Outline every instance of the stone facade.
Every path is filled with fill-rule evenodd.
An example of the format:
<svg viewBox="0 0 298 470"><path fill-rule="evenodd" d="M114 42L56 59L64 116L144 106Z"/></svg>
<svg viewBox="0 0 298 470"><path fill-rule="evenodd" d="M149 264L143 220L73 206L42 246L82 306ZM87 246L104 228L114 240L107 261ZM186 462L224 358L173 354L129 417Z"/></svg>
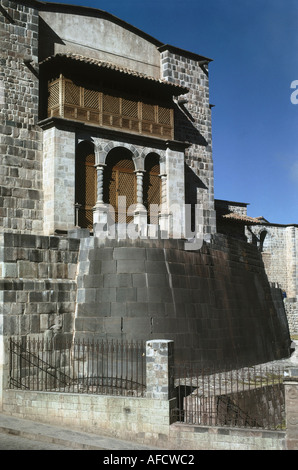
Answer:
<svg viewBox="0 0 298 470"><path fill-rule="evenodd" d="M189 429L170 427L175 400L170 373L173 361L192 361L219 367L253 364L288 357L290 349L290 336L280 289L270 287L258 246L216 233L211 126L211 107L209 101L209 59L162 43L134 27L100 10L28 0L20 1L1 0L0 17L0 119L0 409L13 414L20 409L23 416L92 430L100 422L102 428L117 435L172 447L235 448L235 432L218 429L200 429L190 435ZM147 395L145 399L89 397L8 391L8 338L23 338L63 340L81 338L92 339L147 340ZM296 256L297 248L296 227L288 227L279 237L279 246L263 256L270 281L280 282L276 273L282 274L292 310L297 298ZM113 237L106 230L109 217L110 188L116 180L113 196L119 191L119 167L109 164L113 158L125 166L123 173L131 174L124 187L132 196L131 223L117 224ZM239 437L239 448L282 448L283 433L249 433ZM144 187L148 161L153 155L158 164L148 185L156 184L158 215L157 222L148 223ZM91 223L78 224L77 197L81 190L91 199ZM86 175L78 172L81 144L86 144L90 152L84 161ZM200 229L199 248L188 241L198 234L193 228ZM191 228L187 222L185 203L191 208ZM245 209L241 208L237 215L244 227ZM104 84L98 91L92 76ZM134 235L122 237L123 227ZM276 265L280 252L286 262ZM175 341L175 357L171 346Z"/></svg>
<svg viewBox="0 0 298 470"><path fill-rule="evenodd" d="M214 233L216 229L216 224L214 208L214 184L212 150L212 139L211 108L209 98L209 61L202 57L197 57L180 50L164 46L160 48L161 52L162 76L170 81L182 84L191 90L188 94L177 100L176 115L176 135L178 140L184 140L194 143L185 152L187 166L185 175L186 181L186 203L192 203L195 199L199 206L204 209L204 232L208 238L208 233Z"/></svg>
<svg viewBox="0 0 298 470"><path fill-rule="evenodd" d="M76 274L79 246L79 241L74 239L67 240L56 237L37 236L22 234L2 233L0 237L0 262L1 272L0 287L1 297L0 310L1 332L5 337L14 336L27 336L50 339L53 335L66 337L72 337L74 325L74 313L76 298Z"/></svg>
<svg viewBox="0 0 298 470"><path fill-rule="evenodd" d="M262 257L267 275L270 282L278 284L284 292L284 302L288 319L290 331L293 336L297 335L298 331L298 233L298 229L296 225L291 225L287 226L283 225L273 224L267 222L257 226L251 226L247 228L247 236L249 241L257 246L262 253Z"/></svg>
<svg viewBox="0 0 298 470"><path fill-rule="evenodd" d="M258 252L254 247L216 235L211 126L211 107L209 101L209 59L162 43L134 27L100 10L30 0L18 1L2 0L0 15L1 78L0 95L3 105L1 114L0 216L2 231L0 242L1 270L1 334L5 336L77 336L176 340L179 359L197 359L203 363L226 362L261 362L286 356L289 351L289 337L283 307L277 294L270 289ZM122 192L131 196L131 223L122 224L134 232L134 237L121 237L122 223L118 222L116 235L110 239L106 230L110 215L108 204ZM154 180L158 214L157 221L148 223L146 207ZM90 213L92 219L79 224L76 209L77 197L83 194ZM192 226L200 230L199 247L185 242L197 235ZM191 228L186 220L186 203L191 209ZM146 165L153 155L156 168L150 172ZM80 151L82 144L89 148L84 161ZM147 184L147 202L145 196L145 176L153 177ZM121 186L119 180L130 175Z"/></svg>
<svg viewBox="0 0 298 470"><path fill-rule="evenodd" d="M39 106L38 53L38 10L28 3L4 1L0 2L3 9L0 15L0 48L1 52L0 93L1 106L0 117L1 121L0 130L1 163L0 180L0 189L1 193L0 208L0 224L3 230L30 233L42 233L43 229L42 157L41 131L37 124L39 119L38 110Z"/></svg>
<svg viewBox="0 0 298 470"><path fill-rule="evenodd" d="M206 237L215 232L215 221L213 195L213 176L211 122L211 113L209 102L208 64L210 60L186 51L164 48L161 42L103 12L90 9L70 8L33 1L10 2L3 0L1 20L2 76L0 81L2 106L1 149L2 158L1 217L3 230L50 234L69 230L75 226L75 185L74 162L77 143L83 139L96 143L96 149L106 147L111 142L121 142L119 146L134 145L135 136L117 134L105 136L102 129L88 128L82 125L75 128L69 123L62 131L55 122L40 125L45 115L45 104L41 100L46 84L40 62L55 54L79 54L94 59L107 60L116 66L127 67L131 70L128 74L145 74L166 82L181 86L181 92L188 89L186 106L182 105L175 99L175 141L188 144L178 149L181 154L176 162L176 144L139 138L138 147L142 147L139 158L144 158L152 149L159 154L167 149L168 161L160 175L164 177L163 228L174 230L170 208L176 203L183 207L185 202L184 189L192 184L191 194L187 194L187 202L204 210L204 231ZM123 36L123 41L115 43L113 53L107 38L111 36ZM83 12L84 19L79 30L72 26ZM92 47L100 40L101 50ZM189 118L189 114L193 115L193 124ZM85 26L89 34L84 34ZM73 42L75 36L77 47ZM185 158L187 165L183 168ZM182 210L181 219L185 216Z"/></svg>

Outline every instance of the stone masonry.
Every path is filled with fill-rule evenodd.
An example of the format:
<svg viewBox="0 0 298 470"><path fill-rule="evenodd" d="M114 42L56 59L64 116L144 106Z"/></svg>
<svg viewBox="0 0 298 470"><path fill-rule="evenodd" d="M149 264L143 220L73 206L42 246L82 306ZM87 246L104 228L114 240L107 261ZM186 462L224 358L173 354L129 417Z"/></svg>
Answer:
<svg viewBox="0 0 298 470"><path fill-rule="evenodd" d="M267 275L270 282L278 284L284 292L284 302L286 310L291 334L298 335L298 227L294 225L282 225L266 223L260 226L247 228L247 234L248 240L252 243L258 246L262 254L262 257Z"/></svg>
<svg viewBox="0 0 298 470"><path fill-rule="evenodd" d="M54 336L62 336L66 339L72 337L74 325L74 313L76 298L76 277L79 243L76 239L61 239L57 237L49 237L20 234L6 233L0 235L0 269L1 273L0 286L0 317L1 333L6 337L13 336L50 339Z"/></svg>
<svg viewBox="0 0 298 470"><path fill-rule="evenodd" d="M287 439L286 446L287 450L298 450L298 386L298 368L293 368L289 376L284 380L285 390L286 411L287 419Z"/></svg>
<svg viewBox="0 0 298 470"><path fill-rule="evenodd" d="M38 12L33 6L2 0L1 5L5 14L0 13L0 59L1 63L0 78L0 154L1 158L0 171L0 226L7 231L21 231L25 233L42 233L43 227L42 159L41 132L37 125L38 119L39 95L38 62Z"/></svg>
<svg viewBox="0 0 298 470"><path fill-rule="evenodd" d="M209 102L209 58L164 44L102 10L30 0L19 1L1 0L0 19L0 98L1 102L0 149L0 294L1 341L11 336L56 337L102 337L122 339L175 340L177 357L182 360L196 359L204 364L261 362L286 356L289 351L289 337L282 304L270 288L258 250L249 244L242 244L216 234L211 127L211 106ZM131 190L138 209L134 224L142 227L141 209L145 203L143 179L146 157L153 154L158 159L157 184L161 209L156 227L159 234L166 232L169 239L101 240L95 223L102 221L104 183L112 186L112 178L105 180L107 162L120 150L125 163L133 161ZM204 244L200 251L185 250L185 228L184 213L178 217L174 205L184 206L185 202L201 212ZM78 230L75 210L76 194L90 197L90 221L85 239L72 238L74 231ZM59 92L53 107L49 104L49 82L63 76L70 85L68 99L63 104L62 78L58 85ZM76 169L76 158L83 158L78 149L81 142L90 144L92 163L84 159L84 169L93 175L85 178ZM91 111L101 113L99 96L106 96L106 114L101 121L88 121ZM137 104L137 117L129 115L129 127L121 126L127 115L121 111L126 102ZM96 72L104 81L101 89L84 79ZM171 238L176 223L182 229L180 239ZM115 42L111 52L111 34L124 40ZM71 109L67 119L63 114L67 106ZM72 55L71 66L67 66L68 54ZM73 82L83 78L84 83L78 86ZM107 84L116 88L107 94ZM83 28L72 28L79 20ZM77 116L81 113L87 117L81 120ZM47 58L50 62L50 70L46 68ZM166 123L170 130L164 133ZM87 194L91 185L93 194Z"/></svg>
<svg viewBox="0 0 298 470"><path fill-rule="evenodd" d="M3 412L19 417L74 430L109 436L127 440L137 443L156 446L162 454L168 450L188 450L185 456L190 458L194 451L203 450L297 450L297 394L298 386L296 369L290 369L290 374L285 380L286 429L272 431L260 428L244 428L214 425L176 423L174 418L177 405L177 399L174 387L172 369L175 352L175 343L157 339L146 343L146 364L147 390L144 397L114 396L79 393L42 392L23 390L4 389L3 400Z"/></svg>
<svg viewBox="0 0 298 470"><path fill-rule="evenodd" d="M211 245L205 244L199 252L184 251L182 240L101 240L97 237L81 239L77 283L78 287L75 320L75 337L93 340L114 338L132 341L136 338L146 340L157 338L176 341L176 361L194 360L208 366L231 364L238 365L264 362L287 356L289 351L288 329L280 291L271 289L263 269L263 265L258 249L246 243L227 239L223 236L213 236Z"/></svg>
<svg viewBox="0 0 298 470"><path fill-rule="evenodd" d="M208 61L199 58L167 46L160 47L161 54L162 76L167 80L188 87L190 91L185 98L177 99L176 110L176 138L194 143L186 151L186 162L188 166L186 174L186 203L193 204L195 200L200 208L204 208L204 228L205 238L216 230L216 224L214 208L214 186L212 150L211 109L209 99L209 82Z"/></svg>

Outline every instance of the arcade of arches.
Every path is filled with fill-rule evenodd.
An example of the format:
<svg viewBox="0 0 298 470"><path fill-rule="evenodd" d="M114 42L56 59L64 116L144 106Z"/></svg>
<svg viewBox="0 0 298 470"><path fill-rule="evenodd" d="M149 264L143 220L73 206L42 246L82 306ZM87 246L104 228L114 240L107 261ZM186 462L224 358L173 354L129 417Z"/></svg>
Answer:
<svg viewBox="0 0 298 470"><path fill-rule="evenodd" d="M129 214L121 212L118 202L119 196L126 196L126 208L138 203L143 205L147 211L147 222L153 224L158 224L158 218L157 213L150 214L150 205L161 205L161 190L160 167L159 156L155 153L150 153L146 156L145 161L144 171L137 171L132 157L132 153L125 147L118 147L111 150L107 156L103 170L102 195L102 202L110 205L115 209L115 223L128 223L133 220L133 216ZM93 209L98 199L97 174L94 149L93 145L89 142L83 141L78 145L76 155L75 178L75 200L78 208L78 225L82 228L92 229L93 225Z"/></svg>

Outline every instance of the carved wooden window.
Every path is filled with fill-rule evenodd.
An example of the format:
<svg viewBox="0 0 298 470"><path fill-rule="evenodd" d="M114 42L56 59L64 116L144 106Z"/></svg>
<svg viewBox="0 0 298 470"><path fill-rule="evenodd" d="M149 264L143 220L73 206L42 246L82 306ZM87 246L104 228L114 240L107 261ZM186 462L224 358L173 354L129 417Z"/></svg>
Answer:
<svg viewBox="0 0 298 470"><path fill-rule="evenodd" d="M115 223L128 223L133 220L133 216L127 216L127 209L132 205L136 203L136 177L134 172L135 170L134 164L131 158L126 155L125 149L121 149L119 152L118 150L113 152L111 156L107 158L107 165L104 171L104 201L112 205L115 211ZM121 212L118 198L120 196L126 196L126 208Z"/></svg>
<svg viewBox="0 0 298 470"><path fill-rule="evenodd" d="M80 204L80 208L78 212L78 223L80 227L92 229L93 227L93 208L96 202L96 179L95 158L93 146L87 142L83 142L78 145L76 156L75 181L75 199L76 203Z"/></svg>
<svg viewBox="0 0 298 470"><path fill-rule="evenodd" d="M69 119L106 127L111 127L120 130L149 135L164 139L174 139L174 118L172 106L165 106L144 100L138 99L132 96L120 96L115 92L91 89L77 85L70 80L60 76L61 77L48 83L48 116L58 116Z"/></svg>

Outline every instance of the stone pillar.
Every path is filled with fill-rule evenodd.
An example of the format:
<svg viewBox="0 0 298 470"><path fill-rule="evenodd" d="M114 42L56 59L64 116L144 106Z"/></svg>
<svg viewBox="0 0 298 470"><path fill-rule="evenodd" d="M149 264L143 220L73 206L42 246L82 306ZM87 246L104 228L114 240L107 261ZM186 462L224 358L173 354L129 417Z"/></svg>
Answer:
<svg viewBox="0 0 298 470"><path fill-rule="evenodd" d="M97 204L103 204L103 177L104 167L107 165L102 164L98 164L96 165L97 175Z"/></svg>
<svg viewBox="0 0 298 470"><path fill-rule="evenodd" d="M108 222L109 204L105 204L103 200L103 188L104 172L105 164L100 163L96 165L97 175L97 201L95 206L93 210L93 224L96 225L95 230L97 237L101 233L107 233L108 228L107 226Z"/></svg>
<svg viewBox="0 0 298 470"><path fill-rule="evenodd" d="M138 227L139 232L144 235L146 236L147 220L147 211L144 205L143 204L143 175L144 171L140 170L136 170L137 186L137 202L136 207L134 211L134 222Z"/></svg>
<svg viewBox="0 0 298 470"><path fill-rule="evenodd" d="M75 228L75 207L74 209L75 199L75 132L58 129L53 126L43 130L43 136L44 151L43 156L43 177L44 199L44 231L45 235L53 235L56 230L67 231Z"/></svg>
<svg viewBox="0 0 298 470"><path fill-rule="evenodd" d="M161 182L161 210L159 216L159 226L161 231L167 234L169 233L169 215L167 205L167 175L165 174L160 174Z"/></svg>
<svg viewBox="0 0 298 470"><path fill-rule="evenodd" d="M166 153L165 173L167 174L166 185L166 209L169 215L169 236L173 238L180 239L185 237L185 159L184 152L176 149L167 148Z"/></svg>
<svg viewBox="0 0 298 470"><path fill-rule="evenodd" d="M298 450L298 368L294 368L290 370L290 375L284 379L285 395L286 421L286 450Z"/></svg>
<svg viewBox="0 0 298 470"><path fill-rule="evenodd" d="M171 340L157 340L146 341L146 386L147 390L146 395L148 398L152 398L160 400L171 400L174 396L174 377L173 373L174 359L174 342Z"/></svg>

